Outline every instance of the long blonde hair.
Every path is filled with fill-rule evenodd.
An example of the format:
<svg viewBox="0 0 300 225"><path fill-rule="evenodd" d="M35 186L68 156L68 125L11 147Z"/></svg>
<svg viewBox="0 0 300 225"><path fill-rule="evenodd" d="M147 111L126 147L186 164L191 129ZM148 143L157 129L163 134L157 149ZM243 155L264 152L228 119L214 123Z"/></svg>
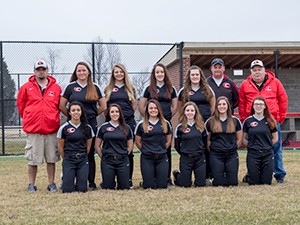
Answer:
<svg viewBox="0 0 300 225"><path fill-rule="evenodd" d="M236 128L232 115L231 107L228 98L224 96L221 96L217 98L215 106L215 110L214 114L211 118L210 129L213 133L222 133L222 127L220 118L220 114L218 110L218 103L222 100L224 100L226 103L228 108L227 111L227 122L226 133L234 133L236 130Z"/></svg>
<svg viewBox="0 0 300 225"><path fill-rule="evenodd" d="M198 70L200 74L200 83L199 81L200 90L203 91L204 95L212 108L214 107L213 102L214 95L208 84L205 76L204 73L201 68L195 65L192 65L189 69L186 75L185 80L183 92L183 96L182 103L185 104L188 100L189 102L189 94L192 88L191 85L191 81L190 76L191 70Z"/></svg>
<svg viewBox="0 0 300 225"><path fill-rule="evenodd" d="M185 110L188 106L193 106L194 110L195 110L195 114L194 118L196 126L197 129L201 132L203 132L205 128L204 125L203 119L196 104L193 102L189 101L185 103L180 113L179 117L179 121L182 125L182 130L184 131L187 127L188 120L187 119L186 115L184 114Z"/></svg>
<svg viewBox="0 0 300 225"><path fill-rule="evenodd" d="M151 99L146 103L145 108L145 113L143 121L143 127L144 133L148 133L149 121L150 116L148 110L149 104L152 103L156 105L158 110L158 118L160 121L162 125L162 129L165 134L168 132L168 125L166 119L164 118L162 110L160 105L158 101L154 99Z"/></svg>
<svg viewBox="0 0 300 225"><path fill-rule="evenodd" d="M122 70L124 74L124 83L125 91L128 95L130 101L133 102L136 100L135 88L133 86L130 80L127 72L123 64L115 64L113 67L108 85L105 87L104 91L107 101L109 101L112 91L115 85L115 81L114 72L116 68L118 68Z"/></svg>

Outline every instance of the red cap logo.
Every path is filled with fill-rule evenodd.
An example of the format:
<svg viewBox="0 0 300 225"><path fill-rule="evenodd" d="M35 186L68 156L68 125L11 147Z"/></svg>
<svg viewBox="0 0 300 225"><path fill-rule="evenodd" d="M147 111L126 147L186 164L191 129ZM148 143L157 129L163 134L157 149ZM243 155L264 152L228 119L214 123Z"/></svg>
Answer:
<svg viewBox="0 0 300 225"><path fill-rule="evenodd" d="M149 132L153 130L153 126L149 125L148 128L148 130Z"/></svg>
<svg viewBox="0 0 300 225"><path fill-rule="evenodd" d="M73 133L77 130L75 128L71 127L72 128L68 128L67 131L69 133Z"/></svg>
<svg viewBox="0 0 300 225"><path fill-rule="evenodd" d="M232 86L228 83L226 82L222 84L222 87L226 88L227 89L228 89Z"/></svg>
<svg viewBox="0 0 300 225"><path fill-rule="evenodd" d="M188 133L192 130L190 128L186 128L183 132L186 133Z"/></svg>
<svg viewBox="0 0 300 225"><path fill-rule="evenodd" d="M110 132L114 131L114 128L112 127L107 127L106 130Z"/></svg>
<svg viewBox="0 0 300 225"><path fill-rule="evenodd" d="M77 92L79 92L83 89L80 87L74 87L74 91Z"/></svg>
<svg viewBox="0 0 300 225"><path fill-rule="evenodd" d="M112 89L112 92L118 92L119 89L115 87L115 88Z"/></svg>
<svg viewBox="0 0 300 225"><path fill-rule="evenodd" d="M258 124L258 122L254 121L255 122L251 122L250 125L252 127L256 127Z"/></svg>

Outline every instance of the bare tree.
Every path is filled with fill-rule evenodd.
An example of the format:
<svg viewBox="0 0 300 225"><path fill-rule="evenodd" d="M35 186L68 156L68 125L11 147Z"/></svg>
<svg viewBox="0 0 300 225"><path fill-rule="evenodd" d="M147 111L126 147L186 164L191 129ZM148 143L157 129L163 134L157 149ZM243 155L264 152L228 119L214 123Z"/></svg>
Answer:
<svg viewBox="0 0 300 225"><path fill-rule="evenodd" d="M109 70L111 70L115 64L120 63L121 63L121 55L119 47L114 40L111 39L110 42L112 44L107 44L107 65Z"/></svg>
<svg viewBox="0 0 300 225"><path fill-rule="evenodd" d="M120 62L121 60L121 56L120 51L117 45L118 44L103 44L103 40L99 35L94 41L94 50L91 45L88 48L88 52L86 58L87 62L88 62L92 68L93 62L94 62L95 68L95 76L96 84L97 82L101 88L105 87L108 82L109 78L109 74L113 65ZM115 43L115 42L111 40L111 42ZM94 61L93 60L93 55L94 57Z"/></svg>
<svg viewBox="0 0 300 225"><path fill-rule="evenodd" d="M48 62L49 72L50 74L56 78L57 82L61 87L66 86L64 85L65 83L66 77L64 73L65 69L65 65L63 68L61 72L61 74L57 74L58 67L57 64L58 60L60 60L61 49L54 49L50 47L48 47L47 50L47 54L46 61Z"/></svg>
<svg viewBox="0 0 300 225"><path fill-rule="evenodd" d="M144 68L146 69L140 70L142 71L136 74L132 75L132 82L135 88L136 92L137 99L138 98L140 98L143 93L142 93L145 87L149 85L150 79L150 73L148 68Z"/></svg>
<svg viewBox="0 0 300 225"><path fill-rule="evenodd" d="M49 72L52 76L54 74L57 68L57 64L56 63L59 58L60 60L60 51L62 50L57 49L53 49L49 47L47 49L47 60L49 67Z"/></svg>

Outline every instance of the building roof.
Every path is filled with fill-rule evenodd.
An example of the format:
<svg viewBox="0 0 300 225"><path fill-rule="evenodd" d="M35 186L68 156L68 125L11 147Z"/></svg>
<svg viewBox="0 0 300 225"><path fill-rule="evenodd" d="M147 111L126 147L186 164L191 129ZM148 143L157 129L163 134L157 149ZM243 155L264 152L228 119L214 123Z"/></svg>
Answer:
<svg viewBox="0 0 300 225"><path fill-rule="evenodd" d="M182 54L184 58L186 57L190 58L191 65L198 65L204 69L209 68L212 60L217 57L224 60L226 68L231 69L249 69L251 62L256 59L259 59L263 61L266 68L275 68L275 53L278 57L278 68L300 68L300 42L182 42ZM159 61L165 65L169 65L177 61L180 57L179 44L172 47Z"/></svg>

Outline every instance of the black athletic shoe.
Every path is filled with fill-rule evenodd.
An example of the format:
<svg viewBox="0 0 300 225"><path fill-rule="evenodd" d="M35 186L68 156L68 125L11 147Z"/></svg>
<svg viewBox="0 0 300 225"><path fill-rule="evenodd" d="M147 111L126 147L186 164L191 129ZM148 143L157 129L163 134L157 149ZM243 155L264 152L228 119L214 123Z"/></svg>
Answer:
<svg viewBox="0 0 300 225"><path fill-rule="evenodd" d="M130 189L133 189L133 183L131 179L129 179L129 183Z"/></svg>
<svg viewBox="0 0 300 225"><path fill-rule="evenodd" d="M285 183L284 178L279 178L275 180L278 182L276 183L281 184Z"/></svg>
<svg viewBox="0 0 300 225"><path fill-rule="evenodd" d="M28 186L28 191L29 193L33 193L37 191L37 187L30 183Z"/></svg>
<svg viewBox="0 0 300 225"><path fill-rule="evenodd" d="M248 179L249 177L248 173L243 177L242 182L244 183L248 183Z"/></svg>
<svg viewBox="0 0 300 225"><path fill-rule="evenodd" d="M95 183L89 183L89 188L93 189L92 190L92 191L97 190L97 187Z"/></svg>
<svg viewBox="0 0 300 225"><path fill-rule="evenodd" d="M177 170L173 170L172 175L173 173L173 176L174 184L177 185L177 175L181 173Z"/></svg>

